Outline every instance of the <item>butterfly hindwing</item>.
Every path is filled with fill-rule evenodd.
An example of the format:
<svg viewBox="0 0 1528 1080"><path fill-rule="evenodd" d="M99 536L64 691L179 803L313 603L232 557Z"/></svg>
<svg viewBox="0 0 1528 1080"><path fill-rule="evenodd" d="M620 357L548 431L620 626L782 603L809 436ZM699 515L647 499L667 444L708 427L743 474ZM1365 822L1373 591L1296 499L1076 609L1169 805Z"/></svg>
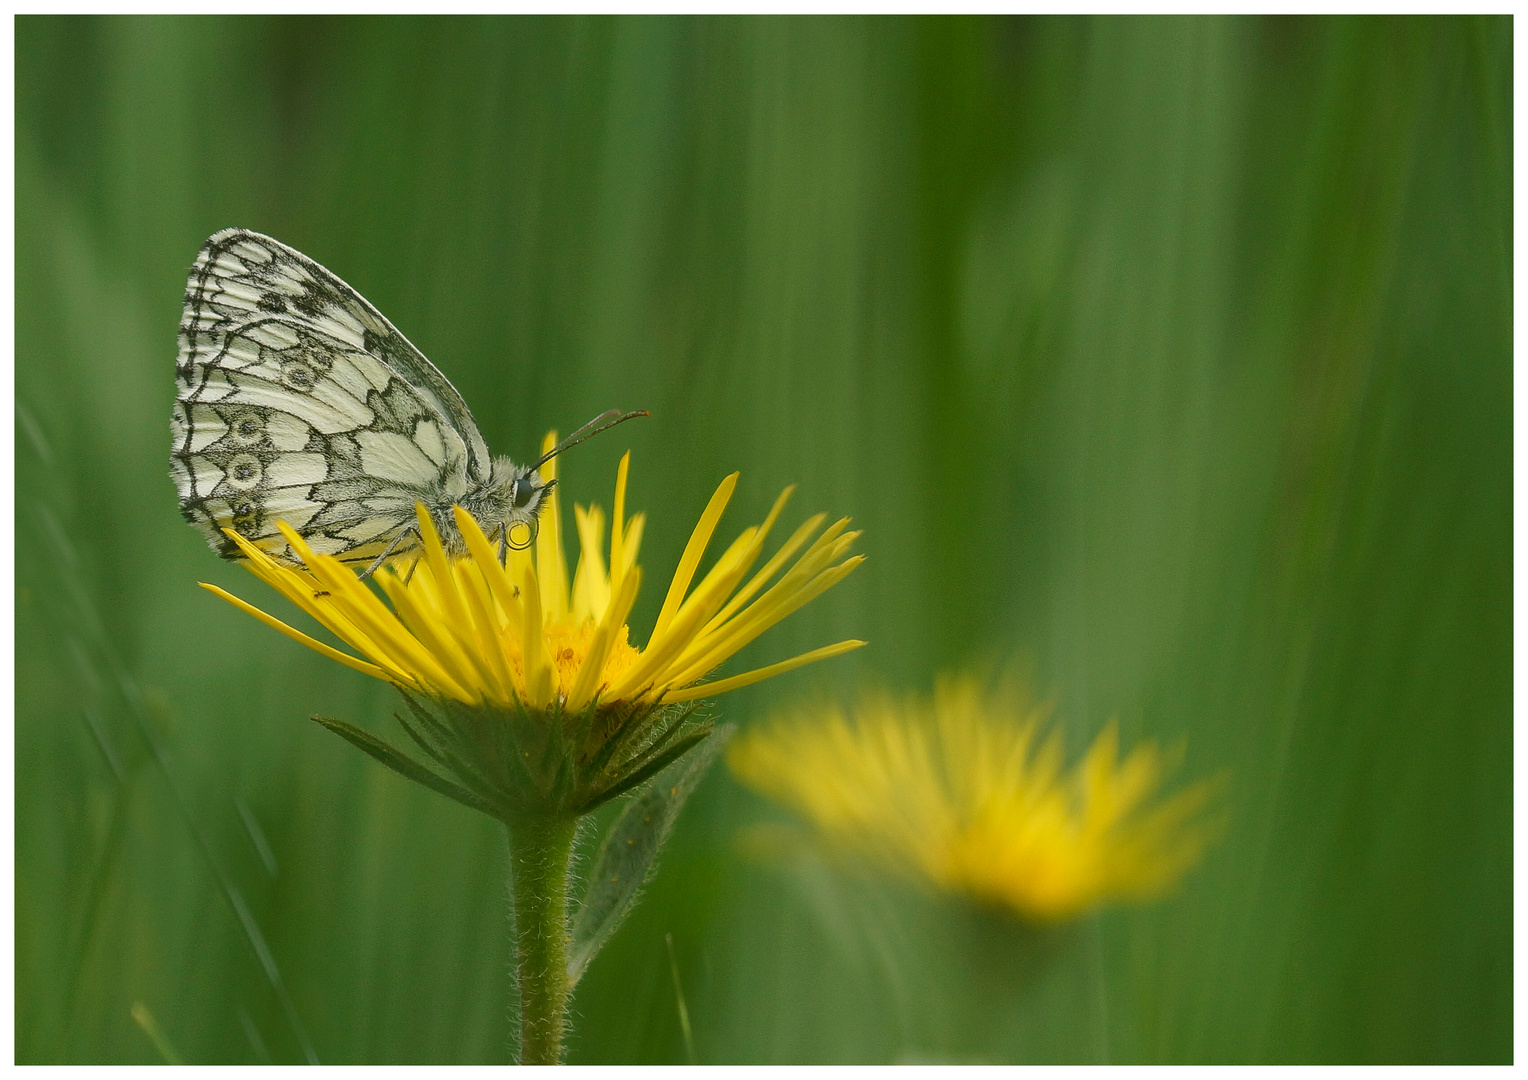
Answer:
<svg viewBox="0 0 1528 1080"><path fill-rule="evenodd" d="M292 558L274 523L281 519L301 533L313 549L352 562L371 561L414 517L414 503L456 498L489 473L487 449L464 403L445 377L360 295L320 265L266 236L238 229L218 233L204 244L189 277L181 326L171 462L183 513L225 557L239 554L221 529L232 528L278 558Z"/></svg>

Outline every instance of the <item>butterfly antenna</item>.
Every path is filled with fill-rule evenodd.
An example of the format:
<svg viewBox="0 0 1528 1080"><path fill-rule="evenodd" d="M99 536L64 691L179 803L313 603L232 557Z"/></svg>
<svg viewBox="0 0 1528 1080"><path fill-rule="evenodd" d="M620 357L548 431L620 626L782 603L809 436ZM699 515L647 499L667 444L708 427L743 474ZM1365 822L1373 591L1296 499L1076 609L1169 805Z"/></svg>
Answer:
<svg viewBox="0 0 1528 1080"><path fill-rule="evenodd" d="M575 431L530 465L530 469L537 469L551 459L569 448L628 420L639 417L648 417L652 415L644 409L623 414L614 408L599 415Z"/></svg>

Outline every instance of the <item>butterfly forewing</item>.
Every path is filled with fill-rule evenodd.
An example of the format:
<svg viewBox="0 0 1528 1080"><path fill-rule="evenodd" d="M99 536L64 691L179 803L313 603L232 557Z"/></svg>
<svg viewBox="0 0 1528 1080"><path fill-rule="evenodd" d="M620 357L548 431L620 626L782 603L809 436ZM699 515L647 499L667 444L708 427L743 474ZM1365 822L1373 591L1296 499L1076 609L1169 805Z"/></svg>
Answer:
<svg viewBox="0 0 1528 1080"><path fill-rule="evenodd" d="M238 549L221 531L230 527L279 559L293 559L275 524L285 520L317 551L351 562L370 562L414 519L414 503L447 504L489 477L491 463L482 437L461 397L440 372L361 296L333 274L296 251L258 233L232 228L206 241L189 276L181 325L171 463L183 513L223 556L238 557Z"/></svg>

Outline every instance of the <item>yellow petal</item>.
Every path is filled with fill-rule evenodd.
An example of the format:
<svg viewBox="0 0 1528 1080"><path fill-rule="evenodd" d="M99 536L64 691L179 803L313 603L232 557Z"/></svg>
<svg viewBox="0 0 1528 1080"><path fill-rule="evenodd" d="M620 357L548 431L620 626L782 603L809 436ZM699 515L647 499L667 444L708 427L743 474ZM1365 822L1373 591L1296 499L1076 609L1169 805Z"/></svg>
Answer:
<svg viewBox="0 0 1528 1080"><path fill-rule="evenodd" d="M480 573L464 560L453 564L451 568L461 595L470 614L472 625L476 632L478 655L489 676L485 689L489 691L488 695L495 703L506 706L514 700L513 681L503 650L500 646L501 627L495 617L497 609Z"/></svg>
<svg viewBox="0 0 1528 1080"><path fill-rule="evenodd" d="M722 624L749 600L762 586L768 582L822 523L826 518L826 514L817 514L810 518L799 527L792 536L760 571L728 603L710 622L701 633L706 634ZM789 494L793 489L787 488L785 494Z"/></svg>
<svg viewBox="0 0 1528 1080"><path fill-rule="evenodd" d="M460 530L469 548L474 563L506 618L502 628L519 647L524 617L517 591L504 567L499 562L495 551L471 515L459 507L452 508Z"/></svg>
<svg viewBox="0 0 1528 1080"><path fill-rule="evenodd" d="M678 614L683 614L688 606L702 593L709 593L715 588L715 582L724 577L733 578L734 585L745 574L756 558L761 547L756 527L748 527L716 561L711 569L687 599L680 606ZM731 586L725 595L731 595Z"/></svg>
<svg viewBox="0 0 1528 1080"><path fill-rule="evenodd" d="M684 702L712 696L749 685L795 669L810 663L844 654L864 646L866 642L858 640L848 640L805 653L791 659L712 683L702 684L683 689L667 691L661 697L662 701L672 703Z"/></svg>
<svg viewBox="0 0 1528 1080"><path fill-rule="evenodd" d="M539 528L535 548L542 607L547 619L555 621L568 614L569 607L568 582L566 563L561 533L560 498L558 487L553 486L541 507ZM540 469L541 477L549 483L557 478L557 459L553 458ZM556 431L548 433L543 443L543 455L556 445Z"/></svg>
<svg viewBox="0 0 1528 1080"><path fill-rule="evenodd" d="M645 514L638 513L632 516L627 523L623 536L623 559L620 571L621 575L627 572L636 564L645 525Z"/></svg>
<svg viewBox="0 0 1528 1080"><path fill-rule="evenodd" d="M411 587L404 586L401 578L378 576L378 584L387 593L396 614L388 613L392 625L378 628L391 631L388 641L409 669L417 671L444 694L469 703L476 703L482 697L468 689L477 683L470 666L465 663L460 649L442 629L442 621L419 609L423 594L417 587L421 582L417 573Z"/></svg>
<svg viewBox="0 0 1528 1080"><path fill-rule="evenodd" d="M651 641L636 665L616 684L611 687L611 696L624 697L645 691L651 685L663 685L673 682L664 672L675 658L680 655L698 629L721 605L746 568L739 564L730 575L709 579L681 609L671 624L668 633L654 645Z"/></svg>
<svg viewBox="0 0 1528 1080"><path fill-rule="evenodd" d="M622 457L618 467L613 510L610 558L610 587L613 592L620 590L620 579L625 570L624 554L625 540L625 502L630 455L628 450Z"/></svg>
<svg viewBox="0 0 1528 1080"><path fill-rule="evenodd" d="M553 674L546 648L542 607L539 586L534 573L527 571L522 588L522 597L525 613L523 665L527 704L535 708L544 708L551 702Z"/></svg>
<svg viewBox="0 0 1528 1080"><path fill-rule="evenodd" d="M372 643L377 651L393 657L397 666L424 674L442 676L440 686L465 700L475 700L458 681L447 675L399 620L355 575L350 569L332 558L313 552L296 532L279 522L279 528L313 575L331 594L335 603Z"/></svg>
<svg viewBox="0 0 1528 1080"><path fill-rule="evenodd" d="M429 621L436 640L454 662L452 666L469 687L475 690L490 688L493 682L485 659L480 653L464 598L458 589L454 573L428 510L420 503L416 503L416 514L427 568L435 586L443 617ZM399 589L393 596L396 607L397 595L407 590ZM416 635L422 627L416 626Z"/></svg>
<svg viewBox="0 0 1528 1080"><path fill-rule="evenodd" d="M684 668L675 672L675 683L683 684L701 677L740 650L768 629L840 581L864 561L865 556L856 556L839 565L822 571L806 581L796 580L794 570L762 598L704 641L693 643L676 665Z"/></svg>
<svg viewBox="0 0 1528 1080"><path fill-rule="evenodd" d="M572 614L575 619L600 620L610 602L611 584L604 565L602 550L604 541L604 513L598 506L586 508L575 505L575 518L580 541L580 555L574 577Z"/></svg>
<svg viewBox="0 0 1528 1080"><path fill-rule="evenodd" d="M567 694L566 707L571 713L583 709L593 697L617 633L624 624L637 595L640 584L641 569L635 568L623 581L621 591L608 607L595 633L572 688Z"/></svg>
<svg viewBox="0 0 1528 1080"><path fill-rule="evenodd" d="M664 637L672 620L677 613L706 547L735 488L740 473L735 472L723 480L714 493L693 532L674 575L669 591L649 642L649 648Z"/></svg>
<svg viewBox="0 0 1528 1080"><path fill-rule="evenodd" d="M348 655L309 636L216 586L205 582L199 582L202 587L275 629L321 654L374 678L417 688L415 682L400 672L390 673L375 665Z"/></svg>

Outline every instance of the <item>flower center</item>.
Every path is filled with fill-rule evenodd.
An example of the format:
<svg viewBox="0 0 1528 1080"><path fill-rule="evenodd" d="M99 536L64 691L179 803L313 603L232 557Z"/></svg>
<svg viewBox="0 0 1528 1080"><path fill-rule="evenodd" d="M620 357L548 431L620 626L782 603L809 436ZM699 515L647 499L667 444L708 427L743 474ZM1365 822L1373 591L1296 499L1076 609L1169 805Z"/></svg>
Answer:
<svg viewBox="0 0 1528 1080"><path fill-rule="evenodd" d="M557 696L565 696L572 688L593 644L597 624L594 620L569 617L546 623L543 629L545 645L555 675ZM618 632L606 658L597 686L601 688L616 681L640 659L640 652L628 643L628 629L624 624ZM517 659L513 671L520 692L524 694L523 677L523 664Z"/></svg>

